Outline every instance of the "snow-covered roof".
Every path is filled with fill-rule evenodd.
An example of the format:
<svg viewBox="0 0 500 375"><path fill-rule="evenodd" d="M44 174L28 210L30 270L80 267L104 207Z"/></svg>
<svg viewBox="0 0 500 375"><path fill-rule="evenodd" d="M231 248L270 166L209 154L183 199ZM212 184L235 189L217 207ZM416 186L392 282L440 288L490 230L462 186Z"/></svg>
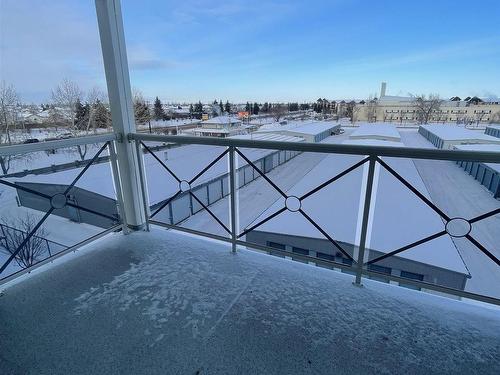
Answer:
<svg viewBox="0 0 500 375"><path fill-rule="evenodd" d="M386 95L381 97L377 100L380 102L410 102L414 101L414 98L412 97L398 96L390 96Z"/></svg>
<svg viewBox="0 0 500 375"><path fill-rule="evenodd" d="M455 125L441 124L430 124L428 125L421 125L421 127L428 131L432 133L436 136L445 141L463 141L467 140L476 141L482 141L485 143L496 143L500 144L500 139L495 137L490 136L478 131L463 128Z"/></svg>
<svg viewBox="0 0 500 375"><path fill-rule="evenodd" d="M295 133L299 134L300 133L308 135L315 135L320 134L326 131L340 127L340 124L335 122L317 121L310 121L306 122L299 121L295 122L291 122L285 125L265 125L260 128L257 132L282 132Z"/></svg>
<svg viewBox="0 0 500 375"><path fill-rule="evenodd" d="M375 139L399 141L401 137L395 126L391 124L361 124L359 128L354 131L350 136L351 139Z"/></svg>
<svg viewBox="0 0 500 375"><path fill-rule="evenodd" d="M194 128L192 129L187 129L182 131L185 133L194 133L211 134L216 133L223 134L227 134L233 131L231 128L231 130L226 128Z"/></svg>
<svg viewBox="0 0 500 375"><path fill-rule="evenodd" d="M495 124L491 124L485 127L488 128L496 129L500 130L500 125Z"/></svg>
<svg viewBox="0 0 500 375"><path fill-rule="evenodd" d="M303 142L304 140L303 138L294 136L276 134L272 133L258 133L254 132L249 134L232 136L231 138L241 139L245 139L270 141L289 142Z"/></svg>
<svg viewBox="0 0 500 375"><path fill-rule="evenodd" d="M215 124L219 125L230 124L236 124L242 122L236 118L228 116L218 116L204 121L203 120L202 124Z"/></svg>
<svg viewBox="0 0 500 375"><path fill-rule="evenodd" d="M342 144L357 145L374 146L395 147L403 147L402 143L400 142L375 139L350 139L343 141Z"/></svg>
<svg viewBox="0 0 500 375"><path fill-rule="evenodd" d="M445 226L441 218L410 191L385 170L377 164L376 173L375 196L372 221L367 247L382 252L389 252L443 230ZM302 209L334 239L347 243L358 243L359 237L360 220L362 213L362 181L364 170L360 167L302 201ZM450 237L442 236L434 240L420 245L396 255L400 257L466 274L468 273ZM301 180L287 191L287 195L301 196L362 159L356 155L328 155ZM286 211L256 229L258 231L324 239L324 236L297 212ZM428 198L429 194L412 160L396 158L383 158L388 164ZM259 216L249 227L259 222L284 206L284 199L279 199ZM402 143L373 140L369 140L371 145L385 146L397 143L399 147L404 147ZM360 140L357 144L364 144L365 140ZM357 143L351 140L347 143Z"/></svg>
<svg viewBox="0 0 500 375"><path fill-rule="evenodd" d="M226 148L206 145L187 145L154 152L180 179L188 180L192 178L225 150ZM149 154L144 154L144 160L150 203L154 204L164 200L176 193L179 189L179 183ZM79 180L76 186L108 197L115 198L115 194L109 163L92 165ZM31 175L21 178L11 179L15 181L60 184L70 184L83 168L79 168L50 174ZM194 182L193 187L210 180L228 172L227 157L220 160ZM252 162L276 151L271 150L239 148ZM89 157L93 156L98 149L93 147L89 149ZM46 154L41 152L40 157L45 161L43 166L47 166ZM242 158L238 158L238 165L242 166L247 164ZM68 161L67 155L61 154L62 159ZM105 151L101 156L107 155Z"/></svg>

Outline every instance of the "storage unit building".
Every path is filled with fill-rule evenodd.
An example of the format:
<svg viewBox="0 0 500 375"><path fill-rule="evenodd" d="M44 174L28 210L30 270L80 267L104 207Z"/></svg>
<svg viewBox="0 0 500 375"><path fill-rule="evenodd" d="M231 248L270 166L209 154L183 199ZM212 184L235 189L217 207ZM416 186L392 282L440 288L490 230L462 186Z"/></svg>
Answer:
<svg viewBox="0 0 500 375"><path fill-rule="evenodd" d="M377 164L374 191L373 212L370 217L366 256L371 259L424 238L428 235L445 229L445 224L440 217L431 211L403 185L396 180L390 173ZM363 167L359 167L301 201L301 208L311 218L348 253L353 255L359 241L363 191L362 182L368 166L366 163ZM464 289L469 274L451 238L445 235L373 264L370 269L395 276L406 277L455 288ZM292 258L295 253L345 264L350 264L350 259L344 256L320 231L299 213L287 210L276 217L264 223L245 235L248 242L289 251ZM300 197L362 159L359 155L336 155L327 156L301 180L287 191L287 195ZM411 159L383 158L387 163L430 200L427 189ZM247 227L255 225L286 205L285 199L279 199ZM359 140L359 144L404 147L400 142L372 140ZM347 140L346 144L355 144L355 140Z"/></svg>
<svg viewBox="0 0 500 375"><path fill-rule="evenodd" d="M490 191L493 193L494 198L500 199L500 164L475 162L460 161L456 163L459 165L467 172ZM491 145L480 144L476 145L456 145L454 149L472 151L495 152L500 153L500 145Z"/></svg>
<svg viewBox="0 0 500 375"><path fill-rule="evenodd" d="M401 138L399 133L394 125L390 124L363 124L357 129L348 137L351 139L371 139L387 141L392 141L399 142Z"/></svg>
<svg viewBox="0 0 500 375"><path fill-rule="evenodd" d="M306 142L317 143L332 135L337 133L340 129L341 125L335 122L317 121L313 121L309 122L294 122L290 124L280 126L278 125L259 129L256 133L271 133L299 137L303 138Z"/></svg>
<svg viewBox="0 0 500 375"><path fill-rule="evenodd" d="M467 129L453 125L447 125L442 124L438 125L421 125L419 128L419 133L432 143L435 147L443 149L453 149L454 145L469 144L500 144L500 139L474 130Z"/></svg>
<svg viewBox="0 0 500 375"><path fill-rule="evenodd" d="M499 138L500 138L500 125L488 125L485 130L485 134Z"/></svg>

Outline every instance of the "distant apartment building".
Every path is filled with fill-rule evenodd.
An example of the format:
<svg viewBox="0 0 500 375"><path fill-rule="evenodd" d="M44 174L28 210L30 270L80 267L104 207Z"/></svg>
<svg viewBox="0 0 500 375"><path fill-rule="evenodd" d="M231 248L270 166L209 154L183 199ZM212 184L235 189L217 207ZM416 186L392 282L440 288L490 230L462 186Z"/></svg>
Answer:
<svg viewBox="0 0 500 375"><path fill-rule="evenodd" d="M439 108L433 111L430 122L446 122L470 124L474 123L483 124L497 121L500 122L500 99L481 99L477 97L462 99L458 97L453 97L442 102ZM386 85L384 81L381 88L380 97L377 99L362 101L356 105L355 115L357 121L368 122L377 122L414 123L418 122L418 111L413 98L408 96L392 96L386 95Z"/></svg>

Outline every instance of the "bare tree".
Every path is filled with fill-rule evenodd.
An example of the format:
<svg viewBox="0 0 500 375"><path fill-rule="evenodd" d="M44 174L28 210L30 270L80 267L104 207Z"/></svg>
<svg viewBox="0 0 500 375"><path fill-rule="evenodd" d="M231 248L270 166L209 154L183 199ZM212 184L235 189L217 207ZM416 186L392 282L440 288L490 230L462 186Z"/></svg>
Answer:
<svg viewBox="0 0 500 375"><path fill-rule="evenodd" d="M424 95L417 96L411 95L413 99L413 105L416 111L417 120L419 123L426 124L432 119L433 114L439 110L441 106L442 101L437 94L431 94L427 97Z"/></svg>
<svg viewBox="0 0 500 375"><path fill-rule="evenodd" d="M1 222L1 233L3 237L0 243L7 253L13 255L22 244L21 248L14 258L17 264L22 268L28 268L37 262L47 250L45 237L49 234L44 228L40 228L24 243L28 235L35 227L39 220L33 215L28 213L23 217L9 220L3 219Z"/></svg>
<svg viewBox="0 0 500 375"><path fill-rule="evenodd" d="M366 111L367 121L370 122L376 122L377 117L378 101L375 95L370 95L366 101Z"/></svg>
<svg viewBox="0 0 500 375"><path fill-rule="evenodd" d="M9 86L4 80L0 84L0 122L1 128L0 139L0 143L6 143L11 144L11 135L10 133L12 128L15 127L17 120L19 97L13 85L9 84Z"/></svg>
<svg viewBox="0 0 500 375"><path fill-rule="evenodd" d="M97 104L105 100L106 94L100 88L96 87L92 88L87 95L87 112L85 116L77 119L77 109L81 104L80 100L84 97L84 93L75 82L65 78L52 92L52 99L55 105L62 107L65 112L65 117L55 108L51 117L55 120L61 121L65 118L69 120L69 126L68 131L73 137L88 134L93 127L95 131L96 117L96 113L98 108ZM85 160L86 155L89 148L88 145L77 145L76 149L81 160Z"/></svg>
<svg viewBox="0 0 500 375"><path fill-rule="evenodd" d="M487 115L486 111L482 110L477 110L474 117L475 118L476 126L476 127L479 126L479 123L484 120Z"/></svg>
<svg viewBox="0 0 500 375"><path fill-rule="evenodd" d="M490 123L500 123L500 111L498 111L493 114L492 115L490 118Z"/></svg>
<svg viewBox="0 0 500 375"><path fill-rule="evenodd" d="M351 122L354 126L354 123L358 120L358 116L361 109L361 105L354 103L350 111L351 113Z"/></svg>
<svg viewBox="0 0 500 375"><path fill-rule="evenodd" d="M269 110L269 113L272 115L276 122L280 122L278 121L287 113L287 109L286 105L276 103L278 104L274 104Z"/></svg>
<svg viewBox="0 0 500 375"><path fill-rule="evenodd" d="M17 119L19 108L19 98L14 86L3 81L0 84L0 144L12 144L11 134L11 130L14 129L17 123ZM13 156L0 156L0 167L3 174L6 174L10 168L10 164Z"/></svg>
<svg viewBox="0 0 500 375"><path fill-rule="evenodd" d="M77 103L83 96L83 92L76 83L66 78L64 78L61 82L52 92L52 99L55 105L61 106L67 111L66 115L70 122L71 129L74 130L76 127L75 121L76 117L76 107Z"/></svg>

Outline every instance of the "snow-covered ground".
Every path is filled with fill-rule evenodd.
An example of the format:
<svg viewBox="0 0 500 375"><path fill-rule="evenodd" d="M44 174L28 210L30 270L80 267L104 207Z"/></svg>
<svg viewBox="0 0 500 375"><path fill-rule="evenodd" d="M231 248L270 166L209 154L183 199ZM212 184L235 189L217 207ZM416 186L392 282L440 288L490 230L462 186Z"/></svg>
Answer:
<svg viewBox="0 0 500 375"><path fill-rule="evenodd" d="M500 339L500 318L499 311L366 280L363 289L352 285L353 277L317 267L267 256L242 249L233 256L228 246L216 242L188 237L172 231L154 230L150 233L138 232L127 236L115 235L92 245L95 250L43 273L38 273L5 290L1 298L2 329L0 373L5 374L206 374L393 374L500 374L498 350Z"/></svg>

